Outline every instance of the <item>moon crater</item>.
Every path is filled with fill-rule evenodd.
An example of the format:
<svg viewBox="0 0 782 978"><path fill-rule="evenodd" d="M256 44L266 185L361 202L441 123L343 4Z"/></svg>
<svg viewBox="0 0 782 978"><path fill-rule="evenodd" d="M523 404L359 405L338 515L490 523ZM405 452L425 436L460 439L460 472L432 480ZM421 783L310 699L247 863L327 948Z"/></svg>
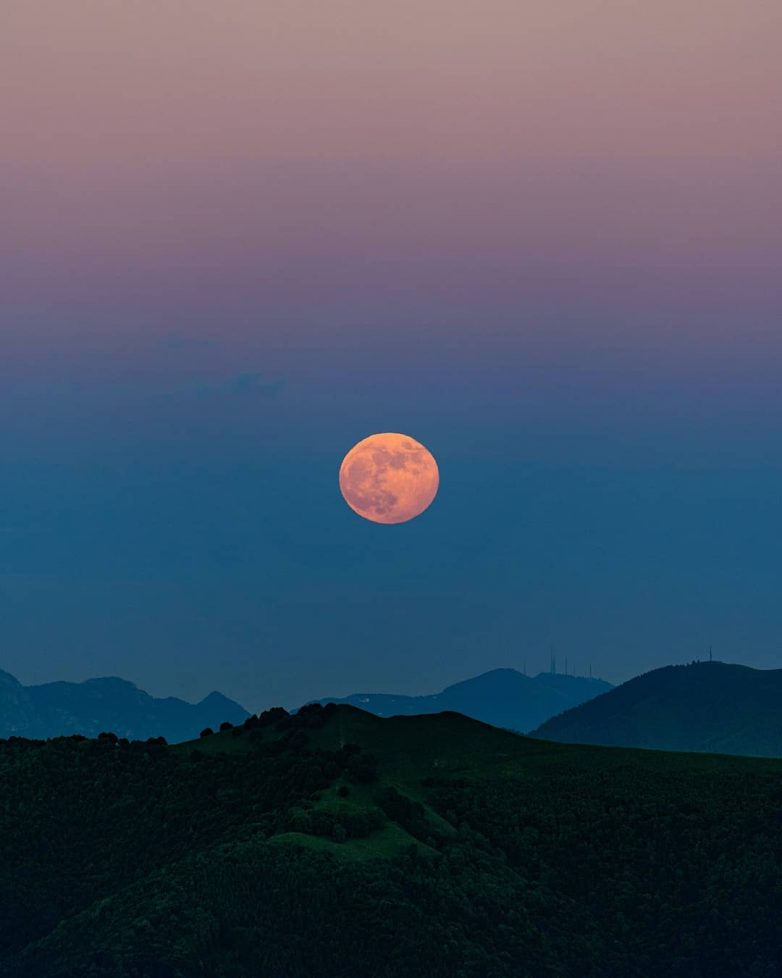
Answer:
<svg viewBox="0 0 782 978"><path fill-rule="evenodd" d="M349 506L362 517L374 522L389 524L405 522L419 515L431 504L439 488L439 471L434 457L423 445L409 436L398 433L387 432L372 435L356 444L346 455L340 467L339 483L342 494Z"/></svg>

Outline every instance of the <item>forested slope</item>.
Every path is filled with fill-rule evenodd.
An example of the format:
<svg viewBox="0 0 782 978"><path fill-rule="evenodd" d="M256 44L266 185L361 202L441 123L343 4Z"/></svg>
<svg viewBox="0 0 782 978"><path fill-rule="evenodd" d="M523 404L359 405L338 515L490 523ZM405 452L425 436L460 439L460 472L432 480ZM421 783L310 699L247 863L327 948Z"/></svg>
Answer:
<svg viewBox="0 0 782 978"><path fill-rule="evenodd" d="M293 718L275 710L236 729L173 748L159 743L124 743L113 740L0 741L0 976L12 978L417 978L646 978L653 975L705 978L782 975L782 762L557 745L519 737L453 714L381 719L348 707L309 707Z"/></svg>
<svg viewBox="0 0 782 978"><path fill-rule="evenodd" d="M548 720L533 732L533 736L562 742L649 748L667 750L716 752L752 756L782 757L782 669L761 670L735 664L706 661L657 669L635 678Z"/></svg>

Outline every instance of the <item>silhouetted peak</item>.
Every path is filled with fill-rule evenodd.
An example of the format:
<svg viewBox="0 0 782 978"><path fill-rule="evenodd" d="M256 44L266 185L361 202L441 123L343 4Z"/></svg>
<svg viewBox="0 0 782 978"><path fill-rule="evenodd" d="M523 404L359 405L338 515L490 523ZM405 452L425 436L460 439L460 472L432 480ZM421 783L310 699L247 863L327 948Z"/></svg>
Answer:
<svg viewBox="0 0 782 978"><path fill-rule="evenodd" d="M240 723L249 715L243 707L217 692L212 692L201 704L192 704L175 697L157 698L138 688L135 683L117 676L99 677L80 682L57 681L30 687L21 686L10 674L0 673L0 737L21 733L42 738L74 734L95 736L104 731L111 731L120 736L131 739L164 736L170 743L194 738L205 725L217 725L224 721Z"/></svg>
<svg viewBox="0 0 782 978"><path fill-rule="evenodd" d="M522 732L535 727L549 717L612 687L602 680L541 674L533 679L515 669L506 667L494 669L454 684L435 694L415 696L379 693L361 693L342 698L321 699L321 703L332 702L347 703L378 716L414 716L452 711L489 724Z"/></svg>
<svg viewBox="0 0 782 978"><path fill-rule="evenodd" d="M200 706L214 706L224 704L236 705L235 703L223 694L218 691L212 691L197 704Z"/></svg>
<svg viewBox="0 0 782 978"><path fill-rule="evenodd" d="M451 685L445 688L440 695L451 693L468 688L475 690L482 689L507 689L507 684L526 684L532 681L528 676L512 668L497 668Z"/></svg>
<svg viewBox="0 0 782 978"><path fill-rule="evenodd" d="M131 681L115 676L109 676L107 677L97 677L85 680L82 685L89 686L112 688L123 688L138 689L137 685Z"/></svg>
<svg viewBox="0 0 782 978"><path fill-rule="evenodd" d="M685 664L664 666L636 677L602 695L574 707L547 721L534 731L534 736L564 742L774 756L782 755L782 728L778 706L782 698L782 669L761 670L742 665L704 660Z"/></svg>
<svg viewBox="0 0 782 978"><path fill-rule="evenodd" d="M0 685L16 688L22 685L13 675L1 669L0 670Z"/></svg>

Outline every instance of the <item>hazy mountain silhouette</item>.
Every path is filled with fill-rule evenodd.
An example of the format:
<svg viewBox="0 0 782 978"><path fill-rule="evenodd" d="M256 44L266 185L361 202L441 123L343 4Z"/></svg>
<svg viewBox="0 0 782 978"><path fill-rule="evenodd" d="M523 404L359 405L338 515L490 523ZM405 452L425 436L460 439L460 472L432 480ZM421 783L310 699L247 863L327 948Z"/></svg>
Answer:
<svg viewBox="0 0 782 978"><path fill-rule="evenodd" d="M544 723L533 732L533 736L562 742L765 756L782 756L782 670L759 670L740 665L717 662L697 662L689 665L664 667L635 678Z"/></svg>
<svg viewBox="0 0 782 978"><path fill-rule="evenodd" d="M510 668L493 670L450 686L437 694L417 696L361 693L342 698L326 698L316 701L325 704L331 702L349 704L379 716L419 715L451 711L500 727L523 732L534 728L553 715L601 694L613 687L603 680L543 672L532 678Z"/></svg>
<svg viewBox="0 0 782 978"><path fill-rule="evenodd" d="M131 682L114 677L92 679L81 683L57 682L25 687L7 672L0 671L0 737L18 736L45 738L76 733L92 737L106 730L131 739L145 739L152 736L163 736L172 743L195 737L205 726L217 726L222 720L240 724L249 714L243 707L217 692L213 692L199 703L192 704L174 697L158 699L139 689Z"/></svg>
<svg viewBox="0 0 782 978"><path fill-rule="evenodd" d="M10 674L0 669L0 736L34 736L34 731L36 724L36 713L28 695L28 691Z"/></svg>

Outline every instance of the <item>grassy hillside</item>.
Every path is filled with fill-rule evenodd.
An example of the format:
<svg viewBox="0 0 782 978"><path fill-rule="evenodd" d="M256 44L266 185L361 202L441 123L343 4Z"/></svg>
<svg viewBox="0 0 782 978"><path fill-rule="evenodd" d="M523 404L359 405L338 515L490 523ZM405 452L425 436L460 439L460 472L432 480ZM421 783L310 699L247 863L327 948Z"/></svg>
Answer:
<svg viewBox="0 0 782 978"><path fill-rule="evenodd" d="M520 737L453 714L382 719L349 707L316 707L289 718L280 712L250 719L245 726L183 745L61 739L44 743L13 739L0 744L0 974L5 978L401 978L629 978L663 974L691 978L782 975L782 762L557 745Z"/></svg>
<svg viewBox="0 0 782 978"><path fill-rule="evenodd" d="M542 724L533 734L544 739L572 743L631 746L666 750L701 751L782 757L782 670L758 670L744 666L719 662L696 662L689 665L664 667L635 678Z"/></svg>

